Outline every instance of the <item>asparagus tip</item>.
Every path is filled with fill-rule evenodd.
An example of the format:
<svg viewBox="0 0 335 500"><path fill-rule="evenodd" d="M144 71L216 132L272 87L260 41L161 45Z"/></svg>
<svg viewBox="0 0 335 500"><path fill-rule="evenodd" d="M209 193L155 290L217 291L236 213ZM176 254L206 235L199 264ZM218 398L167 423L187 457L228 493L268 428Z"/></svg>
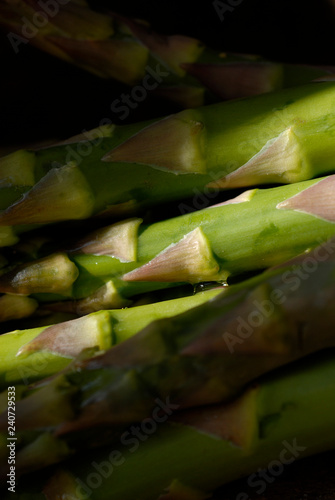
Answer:
<svg viewBox="0 0 335 500"><path fill-rule="evenodd" d="M290 198L287 199L277 205L278 209L301 211L315 216L331 222L335 222L334 207L335 174L325 178L324 178Z"/></svg>
<svg viewBox="0 0 335 500"><path fill-rule="evenodd" d="M92 212L94 203L93 195L84 176L73 162L59 168L53 168L24 195L22 199L12 205L0 214L0 225L9 225L46 223L72 219L81 219L90 216Z"/></svg>
<svg viewBox="0 0 335 500"><path fill-rule="evenodd" d="M128 281L160 281L179 282L184 281L193 283L201 281L215 280L219 279L219 266L212 253L208 240L200 227L198 227L183 238L178 242L169 246L150 261L142 266L131 271L123 276L123 280Z"/></svg>
<svg viewBox="0 0 335 500"><path fill-rule="evenodd" d="M196 117L196 112L188 110L158 121L153 124L146 127L106 154L101 161L112 162L129 162L149 165L154 168L170 171L176 174L195 173L203 173L205 170L205 165L201 150L201 141L203 125Z"/></svg>

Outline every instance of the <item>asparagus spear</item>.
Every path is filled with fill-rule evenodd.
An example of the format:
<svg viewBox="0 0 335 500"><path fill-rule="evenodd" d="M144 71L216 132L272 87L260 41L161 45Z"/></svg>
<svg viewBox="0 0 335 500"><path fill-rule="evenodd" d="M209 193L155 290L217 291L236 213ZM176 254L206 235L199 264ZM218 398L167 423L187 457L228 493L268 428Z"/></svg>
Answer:
<svg viewBox="0 0 335 500"><path fill-rule="evenodd" d="M141 219L129 219L98 230L75 244L71 252L54 254L15 267L0 277L0 292L33 295L41 302L58 300L58 310L85 314L100 309L120 308L129 305L129 300L137 294L170 286L207 281L225 282L229 276L240 275L245 272L261 270L284 261L333 236L335 232L334 189L335 175L273 188L249 190L229 201L195 212L149 225L141 225Z"/></svg>
<svg viewBox="0 0 335 500"><path fill-rule="evenodd" d="M265 373L312 353L335 345L334 330L334 255L333 241L282 266L275 268L245 284L239 285L230 292L174 317L158 320L134 336L101 354L75 363L63 373L32 388L18 391L22 398L16 405L16 424L18 432L17 466L18 474L64 459L74 451L111 442L129 425L149 417L157 406L157 400L169 403L179 410L226 401L236 396L248 382ZM0 416L1 433L7 432L7 411ZM314 269L303 278L304 269L310 269L311 261ZM306 286L306 279L312 275L310 286Z"/></svg>
<svg viewBox="0 0 335 500"><path fill-rule="evenodd" d="M154 122L115 127L110 125L105 125L68 143L34 151L19 151L0 160L0 176L5 180L0 189L0 223L3 231L21 231L29 226L67 220L85 219L95 214L117 216L134 214L137 209L160 204L165 201L180 200L194 195L194 208L199 208L199 198L201 193L200 203L212 202L219 189L223 189L274 183L293 183L334 171L334 143L331 130L334 126L335 85L331 81L294 88L241 100L232 101L181 112ZM14 235L9 235L0 245L10 245ZM190 209L180 203L181 211ZM8 229L4 226L15 226Z"/></svg>
<svg viewBox="0 0 335 500"><path fill-rule="evenodd" d="M14 2L8 1L0 5L0 22L7 31L7 36L15 52L28 42L37 47L103 78L116 79L128 85L141 85L132 90L132 95L122 94L120 99L114 101L113 110L124 118L129 112L129 107L144 98L148 90L174 101L185 107L196 107L208 101L246 96L272 91L286 85L306 83L316 78L333 73L333 68L283 64L267 61L259 57L228 54L211 49L198 40L190 37L178 35L166 36L156 34L142 21L131 20L116 14L98 12L91 9L84 0L73 0L63 5L42 4L36 0L22 0ZM134 94L135 103L131 101Z"/></svg>
<svg viewBox="0 0 335 500"><path fill-rule="evenodd" d="M46 480L39 475L31 487L35 493L34 500L41 494L41 499L52 500L66 495L77 500L108 500L113 497L122 500L152 500L185 499L200 500L210 498L213 490L231 481L245 476L245 483L241 482L241 491L237 500L245 500L249 498L247 491L261 492L272 479L280 480L280 474L289 468L290 464L303 458L335 447L334 421L335 415L334 391L335 387L335 357L331 354L327 356L316 356L290 367L283 368L274 375L268 376L245 390L236 400L228 404L212 405L179 413L168 407L163 415L154 414L149 418L127 429L112 446L94 450L63 465ZM27 492L23 479L18 491ZM28 476L26 483L31 484Z"/></svg>
<svg viewBox="0 0 335 500"><path fill-rule="evenodd" d="M28 385L35 381L51 375L62 369L70 363L72 359L78 356L83 349L89 349L98 348L102 350L117 344L132 336L153 321L162 317L171 317L211 299L222 292L222 287L198 293L193 296L175 299L124 309L95 312L81 318L63 322L50 326L10 332L0 336L0 387L3 391L10 384L23 384ZM27 300L33 299L23 298Z"/></svg>
<svg viewBox="0 0 335 500"><path fill-rule="evenodd" d="M2 322L14 319L24 318L31 315L37 309L38 305L37 301L32 298L18 295L13 295L5 294L0 297L0 321Z"/></svg>
<svg viewBox="0 0 335 500"><path fill-rule="evenodd" d="M0 247L3 247L12 245L18 242L18 236L16 231L14 228L10 227L3 226L2 228L0 225Z"/></svg>

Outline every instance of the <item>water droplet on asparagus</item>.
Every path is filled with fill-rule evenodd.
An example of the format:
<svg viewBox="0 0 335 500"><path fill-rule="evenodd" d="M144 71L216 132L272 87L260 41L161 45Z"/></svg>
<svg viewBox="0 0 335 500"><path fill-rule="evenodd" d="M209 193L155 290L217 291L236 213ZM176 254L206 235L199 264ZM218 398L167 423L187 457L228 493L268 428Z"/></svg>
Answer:
<svg viewBox="0 0 335 500"><path fill-rule="evenodd" d="M193 285L193 293L194 295L200 292L203 292L209 290L228 287L228 284L226 280L222 280L218 281L212 281L197 283Z"/></svg>

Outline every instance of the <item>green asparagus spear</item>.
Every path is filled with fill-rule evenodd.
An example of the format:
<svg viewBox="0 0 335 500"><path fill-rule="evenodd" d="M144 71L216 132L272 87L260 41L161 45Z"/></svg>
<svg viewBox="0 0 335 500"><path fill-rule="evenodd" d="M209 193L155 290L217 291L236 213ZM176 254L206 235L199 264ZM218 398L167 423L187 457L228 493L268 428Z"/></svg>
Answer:
<svg viewBox="0 0 335 500"><path fill-rule="evenodd" d="M213 202L218 190L273 183L293 183L334 171L334 143L332 131L335 125L335 83L323 82L240 100L227 102L181 112L154 122L122 126L105 125L68 143L33 151L19 151L0 160L0 176L5 180L0 189L0 226L5 234L0 245L10 245L15 239L15 233L33 225L43 224L72 219L84 219L94 214L120 216L133 214L140 208L156 205L165 201L180 200L194 195L194 207L186 207L181 203L181 211L198 207L198 198L201 193L201 203Z"/></svg>
<svg viewBox="0 0 335 500"><path fill-rule="evenodd" d="M149 417L157 406L157 400L166 401L180 410L229 400L237 395L248 382L265 373L317 351L335 346L334 327L335 322L334 297L334 240L327 245L323 245L282 266L275 268L245 284L239 285L229 292L177 316L155 321L139 333L102 354L76 362L65 372L30 389L18 387L17 391L22 399L16 403L16 425L18 430L17 467L18 474L62 460L75 451L112 442L127 426ZM0 420L2 436L7 432L7 413L5 405Z"/></svg>
<svg viewBox="0 0 335 500"><path fill-rule="evenodd" d="M277 89L287 85L306 83L334 72L334 68L283 64L267 61L259 57L228 54L210 48L194 38L178 35L167 36L154 33L145 22L129 19L116 14L107 14L91 10L84 0L73 0L64 4L51 7L34 0L21 0L14 3L8 0L0 5L0 22L7 31L7 36L15 52L28 42L41 49L82 68L100 77L116 79L128 85L142 85L133 90L135 98L149 90L176 102L184 107L196 107L209 101L248 96ZM132 96L123 93L113 104L113 111L123 116L129 112L129 100L132 101ZM38 16L43 16L46 20L41 27Z"/></svg>
<svg viewBox="0 0 335 500"><path fill-rule="evenodd" d="M334 420L335 416L334 392L335 388L335 357L329 354L310 358L304 362L278 370L276 374L264 378L244 391L242 395L229 404L213 405L178 413L175 408L166 406L161 415L156 411L148 418L128 428L113 445L87 453L63 465L48 478L38 475L32 484L29 476L18 485L18 492L27 493L27 483L35 493L34 500L53 500L61 497L79 500L109 500L114 497L123 500L168 500L172 499L191 500L210 499L212 490L240 477L241 490L236 499L247 500L250 489L259 495L273 479L280 481L280 476L297 460L335 448ZM26 496L11 496L7 499L26 500Z"/></svg>
<svg viewBox="0 0 335 500"><path fill-rule="evenodd" d="M129 219L98 230L74 245L72 251L55 254L15 267L0 277L0 292L32 295L40 301L52 301L58 299L65 304L58 304L59 310L84 314L101 309L119 308L129 305L129 299L141 293L183 283L197 283L205 281L225 282L230 275L240 275L245 272L261 270L284 261L326 240L335 234L334 184L335 175L273 188L249 190L229 201L195 212L149 225L141 225L141 219Z"/></svg>
<svg viewBox="0 0 335 500"><path fill-rule="evenodd" d="M164 301L130 308L106 311L99 311L80 318L60 323L50 326L10 332L0 336L0 387L2 391L10 384L23 384L28 385L35 381L51 375L62 369L70 363L72 359L78 356L83 349L90 349L97 348L101 350L109 348L132 336L153 321L162 317L171 317L211 299L222 292L222 287L198 293L192 296ZM33 300L25 297L24 300Z"/></svg>

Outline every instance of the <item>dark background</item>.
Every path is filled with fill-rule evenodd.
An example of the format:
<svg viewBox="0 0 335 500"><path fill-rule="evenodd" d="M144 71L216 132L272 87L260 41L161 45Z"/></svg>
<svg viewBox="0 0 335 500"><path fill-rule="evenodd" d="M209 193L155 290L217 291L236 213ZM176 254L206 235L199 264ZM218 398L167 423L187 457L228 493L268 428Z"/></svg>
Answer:
<svg viewBox="0 0 335 500"><path fill-rule="evenodd" d="M221 21L212 1L201 0L196 2L172 0L168 2L124 0L120 1L100 0L90 3L95 9L104 9L147 20L156 31L167 34L184 34L197 38L216 50L258 54L275 61L335 65L335 15L328 0L303 1L275 0L243 0ZM19 54L15 54L3 30L0 45L1 66L0 137L0 154L23 145L51 139L63 139L98 125L101 118L106 117L114 119L109 104L126 89L119 83L102 80L55 58L40 52L29 44L20 46ZM135 121L176 111L174 107L149 96L139 107L130 114L129 120Z"/></svg>

